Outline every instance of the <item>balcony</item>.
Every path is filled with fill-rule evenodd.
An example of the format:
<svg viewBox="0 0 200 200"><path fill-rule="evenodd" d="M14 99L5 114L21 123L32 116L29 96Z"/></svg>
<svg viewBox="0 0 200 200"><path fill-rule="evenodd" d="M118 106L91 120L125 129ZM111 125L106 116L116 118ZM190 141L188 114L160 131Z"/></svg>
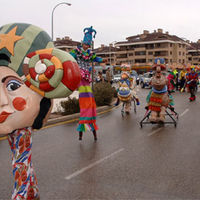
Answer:
<svg viewBox="0 0 200 200"><path fill-rule="evenodd" d="M117 56L119 54L127 54L127 50L120 50L116 51Z"/></svg>

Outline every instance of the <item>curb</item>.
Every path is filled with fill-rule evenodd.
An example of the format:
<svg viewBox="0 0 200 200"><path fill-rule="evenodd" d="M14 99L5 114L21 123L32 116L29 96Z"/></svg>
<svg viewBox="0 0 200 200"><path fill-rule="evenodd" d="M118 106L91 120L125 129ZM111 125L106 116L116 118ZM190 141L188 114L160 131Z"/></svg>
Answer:
<svg viewBox="0 0 200 200"><path fill-rule="evenodd" d="M47 120L47 121L41 129L47 128L47 126L49 126L53 125L57 123L61 123L64 122L68 123L76 121L78 121L80 116L80 113L75 113L75 114L63 116L50 119ZM97 116L105 113L110 111L115 107L119 107L114 105L115 102L112 102L111 105L107 106L103 106L99 107L96 108L97 112ZM0 137L0 141L8 139L7 138L7 136L2 136L4 137Z"/></svg>
<svg viewBox="0 0 200 200"><path fill-rule="evenodd" d="M80 116L80 113L76 113L74 114L63 116L58 117L54 118L48 119L44 126L46 126L54 124L61 122L68 121L78 121ZM110 106L105 106L97 107L97 115L99 115L109 111L114 107L117 107L114 105L108 105Z"/></svg>

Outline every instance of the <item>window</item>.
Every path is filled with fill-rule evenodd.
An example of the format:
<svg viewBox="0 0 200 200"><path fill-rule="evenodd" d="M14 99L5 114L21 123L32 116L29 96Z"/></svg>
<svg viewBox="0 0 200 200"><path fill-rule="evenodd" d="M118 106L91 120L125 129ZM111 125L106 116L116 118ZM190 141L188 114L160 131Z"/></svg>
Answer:
<svg viewBox="0 0 200 200"><path fill-rule="evenodd" d="M170 51L170 55L172 55L172 51Z"/></svg>
<svg viewBox="0 0 200 200"><path fill-rule="evenodd" d="M148 55L153 55L153 52L148 52Z"/></svg>
<svg viewBox="0 0 200 200"><path fill-rule="evenodd" d="M179 57L181 55L181 51L179 51Z"/></svg>
<svg viewBox="0 0 200 200"><path fill-rule="evenodd" d="M135 63L146 63L146 59L137 59L136 58Z"/></svg>
<svg viewBox="0 0 200 200"><path fill-rule="evenodd" d="M133 53L129 53L129 56L133 56Z"/></svg>
<svg viewBox="0 0 200 200"><path fill-rule="evenodd" d="M155 44L156 47L159 48L161 46L160 43Z"/></svg>
<svg viewBox="0 0 200 200"><path fill-rule="evenodd" d="M146 49L153 49L154 48L154 44L147 44L146 47Z"/></svg>
<svg viewBox="0 0 200 200"><path fill-rule="evenodd" d="M144 51L137 51L139 52L135 52L135 54L136 56L141 55L146 55L146 52Z"/></svg>

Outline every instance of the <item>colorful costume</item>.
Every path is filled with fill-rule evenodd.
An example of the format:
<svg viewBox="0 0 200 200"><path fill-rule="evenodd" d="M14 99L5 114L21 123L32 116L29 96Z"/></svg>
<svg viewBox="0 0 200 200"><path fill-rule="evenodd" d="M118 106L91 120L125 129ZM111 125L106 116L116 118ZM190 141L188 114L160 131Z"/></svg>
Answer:
<svg viewBox="0 0 200 200"><path fill-rule="evenodd" d="M148 105L148 109L151 110L150 121L153 122L164 122L165 118L165 110L169 103L169 100L167 86L168 81L166 77L161 73L161 70L165 70L164 59L159 58L155 60L155 63L153 67L153 70L155 70L155 73L152 78L150 83L152 87L152 89L149 94L147 99Z"/></svg>
<svg viewBox="0 0 200 200"><path fill-rule="evenodd" d="M31 149L32 145L32 143L31 128L23 128L25 129L17 130L7 137L13 154L12 157L12 163L13 173L15 178L14 191L12 197L12 199L39 199L39 195L38 191L37 182L36 176L34 172L31 159L32 153Z"/></svg>
<svg viewBox="0 0 200 200"><path fill-rule="evenodd" d="M119 81L119 87L117 91L118 99L117 105L118 103L119 105L119 100L123 102L125 102L125 112L128 114L130 112L131 106L131 102L133 98L134 96L135 98L138 106L139 104L139 100L135 91L134 90L135 84L134 86L133 78L130 77L130 73L131 69L129 65L123 64L121 67L122 72L121 75L121 79Z"/></svg>
<svg viewBox="0 0 200 200"><path fill-rule="evenodd" d="M84 37L83 44L70 52L71 55L76 59L78 64L80 68L81 76L81 81L79 85L78 92L79 90L79 100L80 112L79 125L77 129L78 132L79 130L80 138L81 141L82 137L82 133L86 131L86 124L93 133L96 141L97 137L96 136L96 131L98 128L96 124L96 105L94 97L90 84L92 80L90 76L91 66L91 62L97 62L99 63L103 61L102 58L96 56L90 49L85 49L84 51L83 45L85 44L90 46L92 43L92 35L93 31L96 35L96 31L91 27L89 28L85 28L84 31L87 30Z"/></svg>
<svg viewBox="0 0 200 200"><path fill-rule="evenodd" d="M176 74L175 76L174 72L169 72L169 75L167 76L168 82L168 91L173 92L175 92L175 88L176 84L175 85L176 78Z"/></svg>
<svg viewBox="0 0 200 200"><path fill-rule="evenodd" d="M34 172L31 158L32 140L31 129L40 129L51 110L51 100L49 99L56 98L67 97L77 88L80 82L80 75L79 68L74 58L68 53L55 48L48 34L43 30L36 26L29 24L16 23L12 24L8 24L0 27L0 74L2 82L0 83L1 91L3 91L1 95L7 102L5 107L2 103L0 109L0 135L8 135L8 140L13 154L12 158L13 174L15 179L14 190L12 197L13 200L19 200L23 199L34 200L39 199L39 196L36 177Z"/></svg>
<svg viewBox="0 0 200 200"><path fill-rule="evenodd" d="M197 85L198 79L198 75L195 71L195 69L193 66L191 69L191 72L186 75L187 85L189 89L190 95L191 95L189 99L190 101L194 101L196 99L195 92Z"/></svg>
<svg viewBox="0 0 200 200"><path fill-rule="evenodd" d="M180 75L179 79L180 77L180 90L181 92L185 91L186 77L186 73L187 73L186 69L182 69L184 70L181 70Z"/></svg>

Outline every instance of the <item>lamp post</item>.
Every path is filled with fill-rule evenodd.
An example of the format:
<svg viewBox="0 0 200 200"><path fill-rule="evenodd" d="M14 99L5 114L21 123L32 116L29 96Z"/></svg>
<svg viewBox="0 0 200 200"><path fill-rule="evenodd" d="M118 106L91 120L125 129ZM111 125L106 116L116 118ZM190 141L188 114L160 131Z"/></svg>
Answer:
<svg viewBox="0 0 200 200"><path fill-rule="evenodd" d="M58 4L53 8L52 13L52 17L51 15L52 20L51 20L52 34L52 41L53 39L53 18L54 12L56 8L57 7L62 4L67 4L65 5L71 6L71 4L66 2L62 2Z"/></svg>

